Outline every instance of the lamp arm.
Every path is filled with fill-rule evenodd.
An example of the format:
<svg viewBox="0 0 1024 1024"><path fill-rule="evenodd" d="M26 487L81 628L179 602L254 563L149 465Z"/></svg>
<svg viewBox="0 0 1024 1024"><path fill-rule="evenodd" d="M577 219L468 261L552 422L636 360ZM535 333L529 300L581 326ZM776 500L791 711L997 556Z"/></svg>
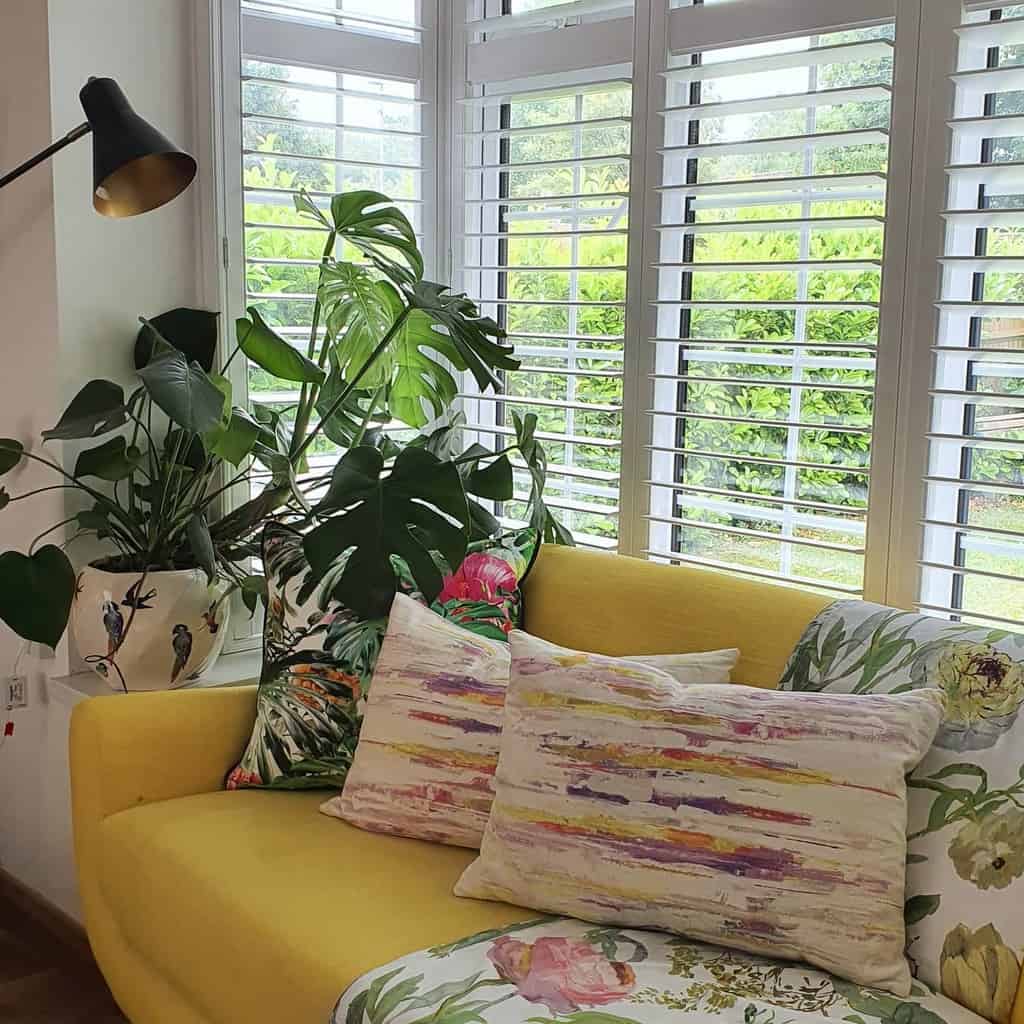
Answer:
<svg viewBox="0 0 1024 1024"><path fill-rule="evenodd" d="M87 120L74 128L61 138L52 143L44 149L0 178L0 188L4 187L40 163L48 159L57 152L77 140L83 137L91 131L91 126Z"/></svg>

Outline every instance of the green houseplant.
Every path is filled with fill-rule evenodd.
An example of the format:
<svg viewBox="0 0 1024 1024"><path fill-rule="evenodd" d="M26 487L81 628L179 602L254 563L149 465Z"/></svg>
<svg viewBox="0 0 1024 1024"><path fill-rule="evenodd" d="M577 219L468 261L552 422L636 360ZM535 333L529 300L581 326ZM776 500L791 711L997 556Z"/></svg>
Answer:
<svg viewBox="0 0 1024 1024"><path fill-rule="evenodd" d="M182 308L144 322L135 345L139 385L129 393L109 380L86 383L44 440L108 439L80 454L73 471L11 439L0 440L0 474L28 459L45 462L62 479L53 486L83 493L90 505L56 526L96 535L117 552L90 568L134 574L138 585L109 615L115 627L93 662L108 677L124 650L125 638L140 623L138 599L155 572L203 572L208 627L218 632L228 592L237 588L253 610L264 582L248 570L261 525L270 515L307 523L306 554L317 572L331 574L335 597L366 615L385 612L396 589L391 556L405 560L419 589L431 600L442 587L434 553L456 568L471 541L499 534L502 526L483 503L513 498L513 453L530 480L529 518L549 542L572 543L543 502L546 462L533 415L513 416L514 438L502 451L460 446L461 417L452 408L459 372L470 372L480 388L501 388L500 371L519 367L498 323L481 316L471 300L423 278L423 263L411 224L389 198L373 191L336 194L325 211L303 193L295 197L296 208L326 232L306 354L280 337L253 306L235 325L235 346L216 373L216 314ZM63 634L80 580L63 550L55 544L35 545L27 553L8 551L0 555L0 617L25 639L55 645ZM274 377L300 386L299 402L288 410L255 405L252 414L232 403L227 368L240 353ZM256 468L270 476L259 494L225 515L215 516L221 494L248 481ZM344 450L331 475L319 478L308 474L308 451L324 435ZM175 622L166 652L173 671L186 644ZM418 431L402 444L388 430L389 423ZM13 497L0 489L0 508L39 492ZM339 242L359 260L338 258Z"/></svg>

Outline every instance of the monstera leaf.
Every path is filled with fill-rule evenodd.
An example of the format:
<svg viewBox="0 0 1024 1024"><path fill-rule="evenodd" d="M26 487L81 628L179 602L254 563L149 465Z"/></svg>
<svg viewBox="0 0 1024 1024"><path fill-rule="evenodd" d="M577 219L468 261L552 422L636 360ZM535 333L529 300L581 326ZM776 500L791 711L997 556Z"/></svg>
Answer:
<svg viewBox="0 0 1024 1024"><path fill-rule="evenodd" d="M412 309L396 332L390 350L394 366L390 395L390 410L396 418L413 427L420 428L445 411L457 396L458 386L454 376L439 356L458 370L465 370L467 365L457 347L449 336L438 331L427 313Z"/></svg>
<svg viewBox="0 0 1024 1024"><path fill-rule="evenodd" d="M405 298L411 308L422 312L459 353L459 369L469 369L481 390L490 386L497 390L501 390L501 383L494 369L517 370L521 364L513 356L514 347L499 343L506 336L504 331L492 318L480 316L476 305L463 294L450 293L446 286L422 280L404 291Z"/></svg>
<svg viewBox="0 0 1024 1024"><path fill-rule="evenodd" d="M396 458L390 473L384 476L384 457L376 448L361 445L349 451L336 465L328 492L316 510L320 515L334 514L305 537L303 547L314 573L322 577L342 555L349 553L342 572L336 578L332 595L366 618L387 613L397 587L390 557L397 555L407 563L417 586L431 602L442 589L442 576L431 553L437 550L452 567L460 565L466 551L469 522L468 506L457 467L420 448L406 448Z"/></svg>
<svg viewBox="0 0 1024 1024"><path fill-rule="evenodd" d="M317 397L316 409L322 420L323 433L331 440L344 447L351 447L365 436L372 421L378 425L391 419L381 399L382 388L376 390L359 387L350 391L339 406L335 403L349 387L333 352L330 356L332 368Z"/></svg>
<svg viewBox="0 0 1024 1024"><path fill-rule="evenodd" d="M553 516L543 499L547 475L547 458L543 447L536 439L537 415L531 412L522 417L513 410L512 415L517 444L531 478L531 492L529 500L530 524L539 531L545 542L569 546L576 545L572 533Z"/></svg>
<svg viewBox="0 0 1024 1024"><path fill-rule="evenodd" d="M75 572L64 552L54 545L46 545L31 555L9 550L0 555L0 618L17 634L27 640L55 647L64 633L75 592L76 582Z"/></svg>
<svg viewBox="0 0 1024 1024"><path fill-rule="evenodd" d="M338 339L331 346L332 360L341 376L350 379L360 372L370 359L374 350L406 307L402 299L390 282L374 278L362 268L351 264L334 264L322 271L319 292L329 339ZM369 388L379 388L390 380L393 362L386 351L361 375L360 384Z"/></svg>
<svg viewBox="0 0 1024 1024"><path fill-rule="evenodd" d="M423 271L423 260L416 243L415 231L407 218L388 196L372 190L360 190L335 195L331 202L329 227L341 238L363 253L380 269L396 280L404 281L421 278ZM322 222L327 223L323 215L305 194L294 197L296 209L316 217ZM396 262L396 256L400 256L402 262Z"/></svg>

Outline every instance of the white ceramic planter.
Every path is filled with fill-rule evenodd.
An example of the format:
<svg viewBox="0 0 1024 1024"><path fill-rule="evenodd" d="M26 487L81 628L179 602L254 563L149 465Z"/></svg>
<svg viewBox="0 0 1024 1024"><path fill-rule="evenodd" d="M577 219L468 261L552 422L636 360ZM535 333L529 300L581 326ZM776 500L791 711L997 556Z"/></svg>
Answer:
<svg viewBox="0 0 1024 1024"><path fill-rule="evenodd" d="M208 585L204 573L199 569L141 573L113 573L89 565L78 574L77 591L71 614L71 626L80 656L116 690L155 690L181 687L210 669L221 651L228 627L229 600L221 600L228 586L222 582Z"/></svg>

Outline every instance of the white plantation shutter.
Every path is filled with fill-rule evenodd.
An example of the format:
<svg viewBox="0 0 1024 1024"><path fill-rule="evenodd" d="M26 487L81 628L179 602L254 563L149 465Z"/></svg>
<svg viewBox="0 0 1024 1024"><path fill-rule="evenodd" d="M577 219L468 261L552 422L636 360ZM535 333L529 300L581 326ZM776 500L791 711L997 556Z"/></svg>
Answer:
<svg viewBox="0 0 1024 1024"><path fill-rule="evenodd" d="M318 204L327 204L334 193L368 188L390 195L411 220L424 249L430 249L424 231L433 217L428 166L430 113L422 81L425 64L421 4L413 0L247 0L242 4L241 135L244 219L245 305L255 307L270 325L304 352L308 343L319 262L327 232L294 211L293 197L302 186ZM250 367L246 383L250 402L281 411L287 419L300 394L296 386L276 380L257 367ZM317 442L310 460L312 472L327 473L337 457L337 448L324 437ZM339 244L339 254L358 261L359 254ZM267 474L256 474L252 485L258 490L266 483Z"/></svg>
<svg viewBox="0 0 1024 1024"><path fill-rule="evenodd" d="M479 392L468 378L462 400L468 422L467 441L503 448L513 435L512 415L534 413L549 459L547 501L557 516L574 531L579 544L614 550L618 534L630 164L632 4L582 1L561 5L516 4L468 22L467 76L470 94L459 98L456 116L453 217L453 253L458 284L507 330L523 366L504 375L503 393ZM530 484L527 472L515 469L516 499L496 511L510 523L523 520Z"/></svg>
<svg viewBox="0 0 1024 1024"><path fill-rule="evenodd" d="M852 17L848 4L735 0L731 3L678 8L668 12L668 50L661 76L659 162L651 217L655 220L653 317L649 421L649 557L808 586L839 596L863 594L877 358L880 346L899 342L886 336L880 313L886 225L895 29L893 4L867 3Z"/></svg>
<svg viewBox="0 0 1024 1024"><path fill-rule="evenodd" d="M953 76L954 108L948 122L950 132L941 291L930 394L931 406L920 599L922 609L952 619L1019 626L1024 624L1024 8L971 4L965 7L956 35L956 64Z"/></svg>
<svg viewBox="0 0 1024 1024"><path fill-rule="evenodd" d="M239 278L224 308L231 318L252 303L285 335L304 347L322 233L294 217L290 198L304 184L321 203L334 191L370 187L395 196L423 239L428 276L466 292L506 329L522 363L496 395L463 381L464 441L501 449L513 439L513 415L535 414L550 461L547 499L581 544L910 607L957 620L1024 625L1024 6L953 0L470 0L243 0L241 80L228 161L237 160L237 219L224 240ZM237 364L236 390L283 410L296 398L287 386ZM518 465L515 498L494 511L510 525L522 522L531 480ZM338 454L326 443L314 454L314 468L328 469ZM437 21L447 30L437 67Z"/></svg>
<svg viewBox="0 0 1024 1024"><path fill-rule="evenodd" d="M436 75L435 0L244 0L238 5L225 4L215 47L225 64L219 169L222 198L218 212L225 269L221 285L222 332L230 342L234 320L253 306L276 331L305 354L309 339L313 304L326 232L295 212L293 199L301 187L324 209L333 193L363 189L380 191L394 198L415 226L428 268L434 268L437 214L434 140ZM237 357L229 368L234 401L279 412L289 432L299 394L298 388ZM321 436L309 452L309 475L324 478L338 458L339 449ZM239 606L232 620L231 647L254 646L259 625ZM229 492L230 504L241 504L264 487L270 475L257 464L249 486L237 485ZM360 263L360 254L339 242L337 254Z"/></svg>

